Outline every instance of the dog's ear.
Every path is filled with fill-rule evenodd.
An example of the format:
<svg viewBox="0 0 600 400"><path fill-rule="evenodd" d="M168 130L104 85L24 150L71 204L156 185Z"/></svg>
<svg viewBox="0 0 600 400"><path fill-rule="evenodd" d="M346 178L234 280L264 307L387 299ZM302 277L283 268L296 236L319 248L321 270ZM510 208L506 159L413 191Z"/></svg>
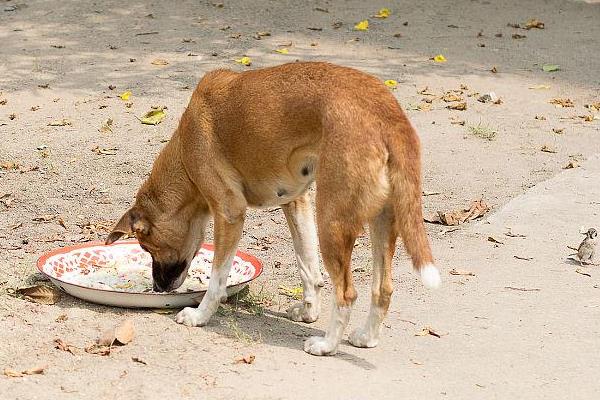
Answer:
<svg viewBox="0 0 600 400"><path fill-rule="evenodd" d="M148 235L150 231L150 225L146 219L145 219L140 211L132 208L124 214L108 236L105 242L106 245L110 245L125 235L130 235L134 234L141 235Z"/></svg>
<svg viewBox="0 0 600 400"><path fill-rule="evenodd" d="M132 226L133 224L132 219L132 215L131 210L128 210L121 218L117 223L110 234L108 236L105 242L106 245L110 245L125 235L132 235Z"/></svg>

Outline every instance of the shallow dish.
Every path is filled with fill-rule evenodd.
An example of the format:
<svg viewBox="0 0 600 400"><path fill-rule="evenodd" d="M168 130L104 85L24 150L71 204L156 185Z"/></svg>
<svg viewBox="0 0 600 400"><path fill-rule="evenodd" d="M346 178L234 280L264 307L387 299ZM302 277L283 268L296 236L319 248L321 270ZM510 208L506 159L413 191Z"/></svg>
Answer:
<svg viewBox="0 0 600 400"><path fill-rule="evenodd" d="M175 291L166 293L152 292L151 256L140 247L137 241L120 241L108 246L95 242L56 249L45 254L38 259L37 266L39 271L50 278L53 283L71 295L95 303L124 307L163 308L176 308L198 304L207 290L211 271L214 246L205 243L192 261L186 280L180 288ZM227 294L231 295L238 292L262 273L262 263L253 256L237 251L227 283Z"/></svg>

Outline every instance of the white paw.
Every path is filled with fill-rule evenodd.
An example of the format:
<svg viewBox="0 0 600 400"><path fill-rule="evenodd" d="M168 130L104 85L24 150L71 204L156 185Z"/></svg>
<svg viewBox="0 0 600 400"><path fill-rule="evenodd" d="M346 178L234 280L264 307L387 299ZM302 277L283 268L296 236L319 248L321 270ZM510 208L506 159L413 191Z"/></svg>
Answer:
<svg viewBox="0 0 600 400"><path fill-rule="evenodd" d="M372 348L378 346L378 338L370 337L369 333L365 331L361 328L359 328L350 333L348 340L351 344L356 347L365 348Z"/></svg>
<svg viewBox="0 0 600 400"><path fill-rule="evenodd" d="M314 304L308 303L299 303L292 306L287 310L288 317L292 320L297 322L301 322L310 323L314 322L318 319L319 313L319 307Z"/></svg>
<svg viewBox="0 0 600 400"><path fill-rule="evenodd" d="M201 310L196 308L187 307L178 313L176 318L176 322L188 326L203 326L207 324L211 316L211 315Z"/></svg>
<svg viewBox="0 0 600 400"><path fill-rule="evenodd" d="M313 336L306 340L304 344L304 351L310 354L318 356L329 355L334 355L337 351L337 343L333 343L324 337L317 336Z"/></svg>

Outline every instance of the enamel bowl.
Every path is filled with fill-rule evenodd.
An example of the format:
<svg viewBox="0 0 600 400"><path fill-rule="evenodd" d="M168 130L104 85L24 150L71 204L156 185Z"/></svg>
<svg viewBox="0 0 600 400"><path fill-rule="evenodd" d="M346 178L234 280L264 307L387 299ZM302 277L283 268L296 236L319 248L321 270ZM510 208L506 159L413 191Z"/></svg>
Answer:
<svg viewBox="0 0 600 400"><path fill-rule="evenodd" d="M71 295L95 303L123 307L160 308L179 308L198 304L207 290L210 279L214 246L209 244L204 244L193 260L186 279L182 286L175 291L164 293L152 292L152 284L151 255L140 248L138 241L120 241L110 245L94 242L56 249L41 256L37 263L38 270L45 275L56 285ZM235 257L227 283L227 295L234 295L262 273L262 263L251 255L238 251Z"/></svg>

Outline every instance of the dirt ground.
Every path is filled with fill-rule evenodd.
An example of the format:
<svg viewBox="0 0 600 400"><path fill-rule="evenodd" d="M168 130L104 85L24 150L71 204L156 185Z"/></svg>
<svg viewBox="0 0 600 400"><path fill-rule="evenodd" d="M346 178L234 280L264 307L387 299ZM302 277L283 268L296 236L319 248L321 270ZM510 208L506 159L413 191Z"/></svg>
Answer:
<svg viewBox="0 0 600 400"><path fill-rule="evenodd" d="M333 399L596 398L600 396L597 372L600 367L600 273L597 266L578 268L564 260L581 239L579 227L600 226L600 113L584 106L600 102L600 3L578 1L458 0L446 3L435 1L251 1L98 2L17 0L0 2L0 370L46 366L44 374L15 378L0 376L0 399L160 398ZM228 305L204 329L176 325L173 314L98 306L65 295L55 306L35 304L10 295L13 289L41 280L33 267L38 256L55 247L104 238L114 221L127 209L159 150L171 135L198 79L214 68L251 69L299 60L324 60L350 66L399 83L395 94L423 139L424 211L453 210L481 197L494 208L485 219L454 228L426 225L444 281L441 290L425 291L399 245L394 274L395 293L379 347L365 351L343 342L337 357L311 357L302 351L303 339L322 332L328 322L330 283L326 281L323 316L312 325L291 322L282 316L293 300L279 293L279 286L299 286L290 237L281 210L251 210L240 247L264 260L265 273L250 286L256 298L252 308ZM349 329L364 321L369 305L370 248L366 234L357 241L352 266L360 294ZM135 322L136 339L105 357L82 351L104 329L129 317ZM167 118L157 126L142 125L137 118L154 106L166 106ZM467 110L451 110L441 97L450 89L465 99ZM523 24L532 17L544 22L544 29L521 29L506 24ZM77 347L73 354L54 348L56 337ZM478 102L478 96L493 91L502 104ZM571 99L574 108L549 104L554 98ZM388 19L372 18L382 6L392 9ZM369 17L369 31L355 31L354 24ZM425 327L432 327L441 337L415 335ZM244 55L253 59L250 68L234 62ZM543 72L543 64L560 64L559 72ZM249 354L256 357L252 365L235 361ZM474 276L450 275L451 270L474 272ZM133 92L128 102L118 98L125 90ZM448 60L442 64L430 59L440 53ZM508 228L527 237L506 237ZM562 171L571 160L580 167ZM49 126L64 119L71 125ZM273 52L288 47L288 55ZM269 31L257 41L254 34Z"/></svg>

